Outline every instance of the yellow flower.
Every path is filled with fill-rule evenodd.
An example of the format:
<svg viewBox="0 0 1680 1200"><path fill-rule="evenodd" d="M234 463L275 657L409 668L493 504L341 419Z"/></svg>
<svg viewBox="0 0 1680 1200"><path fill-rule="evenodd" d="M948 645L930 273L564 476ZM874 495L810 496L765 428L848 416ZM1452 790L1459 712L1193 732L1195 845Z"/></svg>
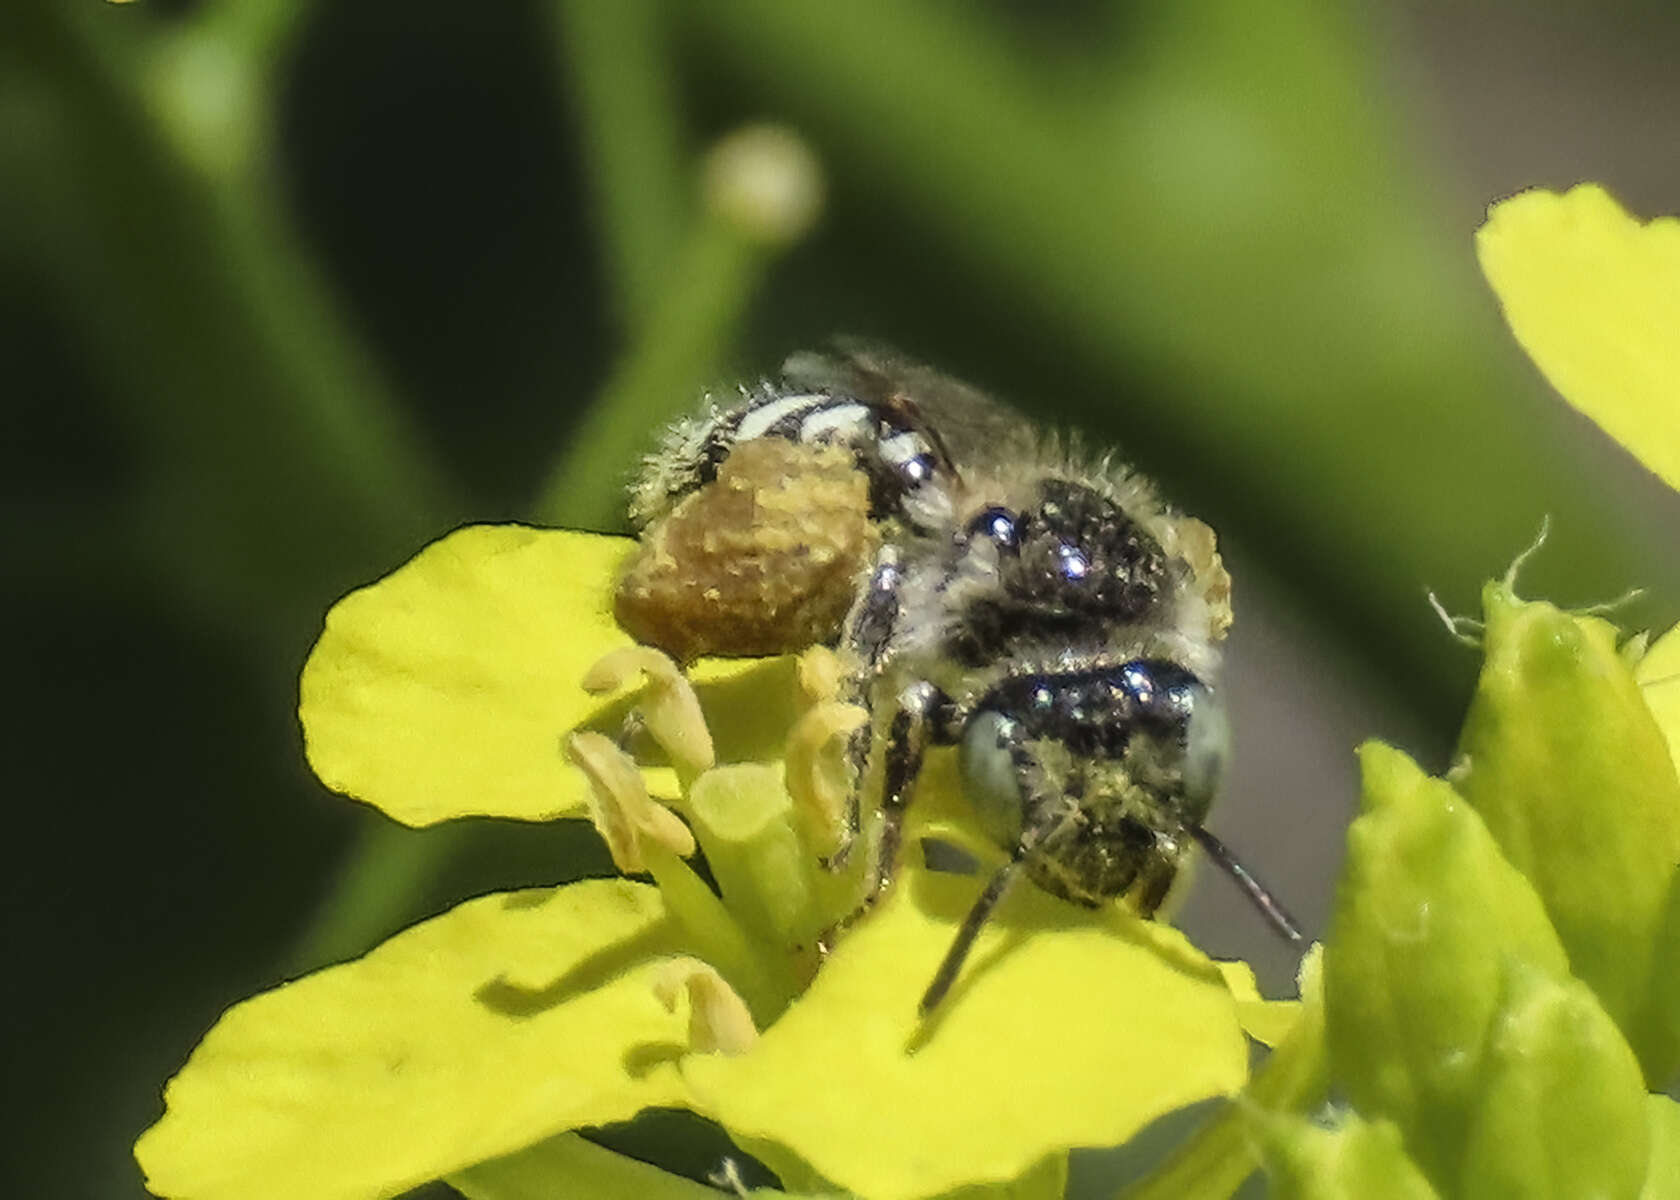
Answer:
<svg viewBox="0 0 1680 1200"><path fill-rule="evenodd" d="M779 761L801 703L792 659L702 663L691 672L722 765L702 753L636 774L605 739L571 738L574 763L562 748L576 730L618 733L636 697L592 695L581 683L601 657L630 644L608 617L611 586L629 542L561 531L475 526L443 538L393 575L337 604L302 676L301 716L310 763L327 784L413 826L473 815L535 820L584 815L601 791L626 795L628 807L597 815L621 867L646 869L653 883L614 878L482 897L398 935L360 960L322 971L230 1008L166 1089L167 1113L135 1147L154 1192L199 1200L352 1200L386 1196L444 1177L471 1195L593 1194L613 1184L647 1196L690 1194L693 1185L585 1143L568 1132L627 1119L650 1107L682 1107L717 1122L796 1191L835 1186L878 1200L931 1196L969 1185L1009 1186L1011 1196L1059 1196L1070 1147L1115 1145L1167 1111L1244 1086L1248 1051L1238 1016L1280 1029L1280 1013L1262 1010L1245 967L1212 963L1173 929L1114 910L1090 912L1022 887L1005 902L947 1001L925 1022L916 1003L979 885L975 877L929 871L911 852L895 891L816 968L815 938L847 913L856 889L819 867L809 820L788 798ZM912 832L983 848L962 810L949 755L928 763ZM590 681L611 688L639 661L630 657ZM683 859L696 840L717 891Z"/></svg>
<svg viewBox="0 0 1680 1200"><path fill-rule="evenodd" d="M1518 341L1559 393L1672 487L1680 488L1680 220L1669 216L1643 223L1633 218L1598 184L1582 184L1561 195L1542 190L1525 192L1493 206L1477 237L1478 258ZM1680 761L1680 630L1676 628L1655 642L1635 671L1678 765Z"/></svg>
<svg viewBox="0 0 1680 1200"><path fill-rule="evenodd" d="M1669 484L1680 488L1680 219L1660 218L1643 224L1630 217L1602 188L1588 183L1561 195L1539 190L1523 193L1494 206L1477 237L1478 258L1519 342L1557 390Z"/></svg>

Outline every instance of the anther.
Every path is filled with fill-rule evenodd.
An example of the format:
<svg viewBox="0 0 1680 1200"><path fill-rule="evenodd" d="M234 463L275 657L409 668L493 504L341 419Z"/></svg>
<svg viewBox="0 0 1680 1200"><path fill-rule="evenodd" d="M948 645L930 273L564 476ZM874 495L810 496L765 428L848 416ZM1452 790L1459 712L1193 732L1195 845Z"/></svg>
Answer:
<svg viewBox="0 0 1680 1200"><path fill-rule="evenodd" d="M655 995L669 1012L676 1012L680 997L686 993L690 1007L689 1024L690 1048L697 1053L719 1052L737 1056L751 1049L760 1035L744 1001L713 967L697 958L681 957L668 961L654 984Z"/></svg>
<svg viewBox="0 0 1680 1200"><path fill-rule="evenodd" d="M867 711L860 706L829 700L814 705L795 725L788 738L783 780L818 854L834 853L844 844L847 833L847 818L853 785L846 753L847 739L868 720Z"/></svg>
<svg viewBox="0 0 1680 1200"><path fill-rule="evenodd" d="M616 867L629 875L647 870L643 849L644 839L660 844L684 859L694 854L697 847L692 833L676 814L649 797L638 765L607 736L592 732L573 733L566 742L567 757L585 773L591 783L589 805L591 821L606 842Z"/></svg>
<svg viewBox="0 0 1680 1200"><path fill-rule="evenodd" d="M649 732L679 770L693 776L713 766L715 758L712 740L695 692L674 661L660 651L645 646L626 646L607 654L590 668L581 683L585 691L600 695L622 690L639 672L645 679L638 708Z"/></svg>

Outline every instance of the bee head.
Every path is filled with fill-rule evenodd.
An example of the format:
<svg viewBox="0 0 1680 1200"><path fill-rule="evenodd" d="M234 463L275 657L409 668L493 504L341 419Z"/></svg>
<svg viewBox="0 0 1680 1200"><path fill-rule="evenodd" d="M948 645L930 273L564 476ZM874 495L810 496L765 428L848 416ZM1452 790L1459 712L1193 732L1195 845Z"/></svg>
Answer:
<svg viewBox="0 0 1680 1200"><path fill-rule="evenodd" d="M990 836L1012 849L1030 829L1060 820L1071 809L1080 810L1082 822L1100 829L1123 818L1170 837L1202 822L1218 790L1228 753L1229 734L1223 703L1213 690L1184 668L1166 660L1139 659L1117 665L1070 673L1021 675L1004 680L982 699L963 729L959 757L965 790Z"/></svg>
<svg viewBox="0 0 1680 1200"><path fill-rule="evenodd" d="M1139 659L1116 666L1063 674L1030 674L1007 679L982 698L962 731L958 758L965 791L988 834L1015 856L1047 891L1093 906L1138 886L1145 893L1139 908L1149 914L1165 893L1190 840L1234 880L1278 933L1296 944L1303 940L1297 924L1269 892L1203 824L1221 782L1229 744L1228 723L1221 698L1191 672L1171 661Z"/></svg>

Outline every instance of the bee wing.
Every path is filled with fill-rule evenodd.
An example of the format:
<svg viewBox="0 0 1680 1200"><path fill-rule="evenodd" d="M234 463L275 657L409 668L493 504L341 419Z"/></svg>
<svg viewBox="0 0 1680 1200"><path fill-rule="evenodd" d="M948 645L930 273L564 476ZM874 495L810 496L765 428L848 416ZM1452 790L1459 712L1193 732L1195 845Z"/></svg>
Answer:
<svg viewBox="0 0 1680 1200"><path fill-rule="evenodd" d="M986 472L999 465L1032 461L1038 457L1038 440L1030 424L1008 407L971 386L888 347L857 339L839 338L830 352L800 352L783 363L784 378L800 387L846 394L881 410L895 413L905 426L919 431L959 476L976 469Z"/></svg>

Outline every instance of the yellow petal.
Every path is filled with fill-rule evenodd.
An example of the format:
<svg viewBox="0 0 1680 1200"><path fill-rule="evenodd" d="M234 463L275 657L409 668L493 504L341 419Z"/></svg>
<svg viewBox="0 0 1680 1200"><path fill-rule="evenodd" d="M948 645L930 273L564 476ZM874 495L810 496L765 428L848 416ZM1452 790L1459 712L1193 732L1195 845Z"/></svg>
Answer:
<svg viewBox="0 0 1680 1200"><path fill-rule="evenodd" d="M1494 206L1476 241L1483 270L1499 298L1514 334L1555 388L1668 483L1680 488L1680 222L1668 217L1642 224L1627 215L1609 195L1596 185L1582 185L1561 196L1543 191L1526 192Z"/></svg>
<svg viewBox="0 0 1680 1200"><path fill-rule="evenodd" d="M1300 1022L1304 1006L1301 1000L1267 1000L1260 994L1252 968L1247 963L1232 961L1216 961L1215 965L1219 970L1235 1001L1238 1021L1248 1036L1266 1046L1277 1047Z"/></svg>
<svg viewBox="0 0 1680 1200"><path fill-rule="evenodd" d="M154 1193L197 1200L362 1200L390 1195L579 1126L624 1120L646 1106L683 1103L684 1090L672 1062L687 1046L686 1020L665 1010L653 992L664 958L681 950L655 888L620 880L596 880L563 887L481 897L391 939L360 960L325 970L240 1004L224 1014L165 1092L168 1111L134 1149Z"/></svg>
<svg viewBox="0 0 1680 1200"><path fill-rule="evenodd" d="M1316 942L1302 957L1297 974L1299 1017L1252 1077L1238 1104L1224 1106L1146 1175L1125 1186L1116 1200L1180 1200L1185 1197L1228 1197L1235 1194L1256 1166L1258 1148L1252 1126L1255 1115L1311 1112L1323 1105L1329 1086L1329 1070L1324 1042L1323 945ZM1248 1002L1238 999L1239 1011Z"/></svg>
<svg viewBox="0 0 1680 1200"><path fill-rule="evenodd" d="M581 683L606 652L632 644L610 617L613 582L631 541L587 534L509 526L480 526L461 529L427 548L392 575L343 599L334 607L302 673L300 711L309 762L326 786L372 804L406 825L423 826L458 816L485 815L537 820L584 813L589 787L582 773L562 757L562 737L581 724L599 725L614 733L624 706L589 695ZM741 660L700 665L692 674L707 707L745 710L715 727L722 749L736 757L754 757L779 744L791 719L796 688L791 660ZM651 793L669 800L678 794L671 770L647 771Z"/></svg>
<svg viewBox="0 0 1680 1200"><path fill-rule="evenodd" d="M874 1200L909 1200L965 1185L1013 1180L1061 1149L1118 1144L1159 1115L1195 1101L1234 1091L1245 1082L1247 1050L1221 971L1172 929L1110 911L1094 913L1055 900L1033 886L1017 886L984 933L955 987L927 1022L917 1020L917 1003L983 881L910 868L885 905L845 938L812 984L744 1057L688 1059L682 1068L704 1111L741 1137L781 1143L835 1183Z"/></svg>

